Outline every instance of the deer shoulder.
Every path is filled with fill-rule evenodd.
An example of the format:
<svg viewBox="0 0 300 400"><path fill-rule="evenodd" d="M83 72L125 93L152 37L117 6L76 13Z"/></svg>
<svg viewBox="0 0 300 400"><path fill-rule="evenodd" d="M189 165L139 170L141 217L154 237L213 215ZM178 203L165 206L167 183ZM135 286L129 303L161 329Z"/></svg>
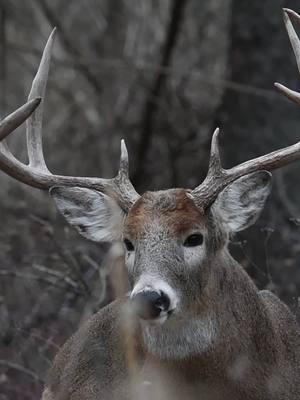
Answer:
<svg viewBox="0 0 300 400"><path fill-rule="evenodd" d="M296 361L299 356L300 358L300 332L299 325L294 314L291 311L288 306L281 301L278 297L271 292L267 290L263 290L259 292L259 295L265 305L267 314L271 321L274 328L278 335L278 341L280 341L281 346L284 350L281 354L285 354L288 360L294 354L298 355L297 356L294 361Z"/></svg>
<svg viewBox="0 0 300 400"><path fill-rule="evenodd" d="M48 374L46 395L45 399L63 399L89 399L124 398L126 391L126 383L129 379L130 370L126 356L126 338L128 334L125 316L127 312L125 300L117 300L100 310L90 319L83 324L79 329L64 345L58 353ZM141 350L135 336L132 340L134 355L136 364L141 356Z"/></svg>

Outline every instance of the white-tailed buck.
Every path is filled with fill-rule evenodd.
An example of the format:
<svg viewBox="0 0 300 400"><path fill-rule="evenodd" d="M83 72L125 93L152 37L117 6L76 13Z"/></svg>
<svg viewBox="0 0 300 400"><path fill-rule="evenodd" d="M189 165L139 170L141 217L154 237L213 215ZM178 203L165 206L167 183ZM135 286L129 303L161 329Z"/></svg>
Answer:
<svg viewBox="0 0 300 400"><path fill-rule="evenodd" d="M213 135L208 173L203 183L194 189L173 189L155 192L147 192L141 196L136 192L128 177L128 158L124 141L121 146L121 159L119 172L114 179L71 177L50 174L45 163L42 150L42 107L54 36L54 31L48 41L27 103L0 124L0 135L2 139L26 119L29 166L16 160L2 140L0 156L0 169L20 181L37 188L49 190L60 212L85 237L95 241L123 241L131 291L127 297L117 300L97 313L70 338L56 356L48 377L43 400L173 399L236 400L300 399L300 332L295 319L287 307L270 291L258 291L243 269L229 254L227 246L230 235L246 228L255 222L271 190L271 175L268 171L278 168L300 159L300 142L296 144L246 162L230 169L222 169L218 146L218 128ZM300 68L300 43L289 17L300 22L300 16L290 10L284 10L284 21ZM300 95L276 83L277 88L296 103L300 103Z"/></svg>

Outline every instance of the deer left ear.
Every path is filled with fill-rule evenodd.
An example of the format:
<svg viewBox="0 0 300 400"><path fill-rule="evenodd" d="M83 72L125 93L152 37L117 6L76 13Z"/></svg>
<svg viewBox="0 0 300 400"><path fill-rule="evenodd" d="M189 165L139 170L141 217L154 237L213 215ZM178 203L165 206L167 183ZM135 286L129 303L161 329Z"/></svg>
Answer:
<svg viewBox="0 0 300 400"><path fill-rule="evenodd" d="M229 232L236 232L244 230L256 222L264 206L266 200L271 190L271 174L266 171L261 171L249 174L238 179L228 186L221 192L212 206L212 212L217 214L222 220Z"/></svg>
<svg viewBox="0 0 300 400"><path fill-rule="evenodd" d="M75 227L81 235L91 240L99 242L103 241L108 242L121 239L123 222L125 214L115 200L104 194L93 190L76 187L58 187L50 188L50 195L53 199L58 209L69 223Z"/></svg>

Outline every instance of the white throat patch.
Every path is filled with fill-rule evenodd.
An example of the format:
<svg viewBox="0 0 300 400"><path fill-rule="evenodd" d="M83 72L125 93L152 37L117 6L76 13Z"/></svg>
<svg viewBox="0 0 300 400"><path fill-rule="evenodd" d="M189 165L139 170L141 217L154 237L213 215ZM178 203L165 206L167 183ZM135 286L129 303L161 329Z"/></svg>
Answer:
<svg viewBox="0 0 300 400"><path fill-rule="evenodd" d="M183 359L195 355L203 353L211 349L214 345L217 339L217 332L215 318L210 316L204 316L198 318L176 321L176 317L168 321L161 325L153 325L142 322L142 326L143 336L145 344L149 352L163 359Z"/></svg>

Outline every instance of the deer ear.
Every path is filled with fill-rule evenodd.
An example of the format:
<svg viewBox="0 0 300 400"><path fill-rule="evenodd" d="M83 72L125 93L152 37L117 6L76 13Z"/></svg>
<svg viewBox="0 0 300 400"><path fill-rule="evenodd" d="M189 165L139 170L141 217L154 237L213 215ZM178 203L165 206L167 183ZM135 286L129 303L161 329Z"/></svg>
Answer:
<svg viewBox="0 0 300 400"><path fill-rule="evenodd" d="M212 207L212 211L218 215L230 232L236 232L244 230L256 222L264 206L266 200L271 190L271 174L265 170L249 174L238 179L224 189L217 198Z"/></svg>
<svg viewBox="0 0 300 400"><path fill-rule="evenodd" d="M49 192L55 203L57 208L69 223L75 227L82 236L94 241L104 241L108 242L121 239L123 221L125 214L116 202L108 196L96 191L88 189L76 187L52 187Z"/></svg>

